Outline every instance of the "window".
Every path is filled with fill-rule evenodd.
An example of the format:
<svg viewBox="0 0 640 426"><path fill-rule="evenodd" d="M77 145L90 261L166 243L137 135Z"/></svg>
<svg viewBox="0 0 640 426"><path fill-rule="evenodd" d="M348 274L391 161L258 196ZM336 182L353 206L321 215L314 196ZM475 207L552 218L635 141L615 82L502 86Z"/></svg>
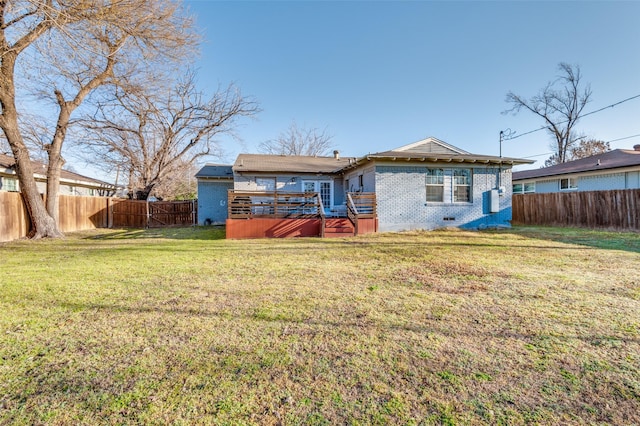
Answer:
<svg viewBox="0 0 640 426"><path fill-rule="evenodd" d="M535 193L535 182L528 182L530 183L518 184L513 184L513 194Z"/></svg>
<svg viewBox="0 0 640 426"><path fill-rule="evenodd" d="M14 178L2 177L0 177L0 189L6 191L18 192L18 180Z"/></svg>
<svg viewBox="0 0 640 426"><path fill-rule="evenodd" d="M363 175L359 175L358 178L358 179L360 190L362 190L364 186L363 181Z"/></svg>
<svg viewBox="0 0 640 426"><path fill-rule="evenodd" d="M426 180L426 202L444 202L444 173L443 169L427 169Z"/></svg>
<svg viewBox="0 0 640 426"><path fill-rule="evenodd" d="M256 186L258 191L262 191L271 192L275 191L276 187L276 178L256 178Z"/></svg>
<svg viewBox="0 0 640 426"><path fill-rule="evenodd" d="M470 169L454 169L453 176L453 202L471 202L471 178L472 174Z"/></svg>
<svg viewBox="0 0 640 426"><path fill-rule="evenodd" d="M573 178L562 178L564 179L560 179L560 190L571 190L576 189L578 188L577 183L577 179Z"/></svg>

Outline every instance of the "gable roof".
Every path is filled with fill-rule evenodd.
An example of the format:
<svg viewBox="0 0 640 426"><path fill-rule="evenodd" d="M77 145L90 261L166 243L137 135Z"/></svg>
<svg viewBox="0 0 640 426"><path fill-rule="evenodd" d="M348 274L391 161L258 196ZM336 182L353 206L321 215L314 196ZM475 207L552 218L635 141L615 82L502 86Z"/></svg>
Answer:
<svg viewBox="0 0 640 426"><path fill-rule="evenodd" d="M231 165L214 164L206 164L196 173L195 177L205 179L233 179L233 173Z"/></svg>
<svg viewBox="0 0 640 426"><path fill-rule="evenodd" d="M627 150L617 149L608 152L544 168L514 172L512 177L512 181L569 174L612 169L640 166L640 150Z"/></svg>
<svg viewBox="0 0 640 426"><path fill-rule="evenodd" d="M470 153L433 137L428 137L428 138L406 145L400 147L386 152L405 152L426 153L449 154L470 154Z"/></svg>
<svg viewBox="0 0 640 426"><path fill-rule="evenodd" d="M352 157L337 158L333 156L329 157L319 156L293 156L277 155L255 154L239 154L233 166L233 172L281 172L304 173L334 173L339 171L353 162L356 159Z"/></svg>
<svg viewBox="0 0 640 426"><path fill-rule="evenodd" d="M61 181L87 185L99 187L115 188L115 185L110 183L63 169L60 174ZM0 154L0 171L9 174L15 175L15 160L13 156L2 154ZM31 160L34 176L35 177L46 180L47 170L47 165L43 162Z"/></svg>

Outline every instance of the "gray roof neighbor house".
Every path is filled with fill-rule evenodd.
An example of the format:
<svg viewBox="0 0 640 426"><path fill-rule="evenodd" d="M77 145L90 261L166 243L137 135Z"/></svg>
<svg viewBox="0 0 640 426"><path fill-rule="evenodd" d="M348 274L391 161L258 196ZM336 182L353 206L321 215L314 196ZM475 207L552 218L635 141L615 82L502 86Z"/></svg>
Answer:
<svg viewBox="0 0 640 426"><path fill-rule="evenodd" d="M60 179L60 195L108 196L112 196L116 190L116 185L67 170L61 170ZM5 154L0 154L0 190L13 191L20 191L18 179L15 170L15 161L13 157ZM31 161L37 186L41 193L46 192L47 166L45 163L38 161Z"/></svg>
<svg viewBox="0 0 640 426"><path fill-rule="evenodd" d="M563 191L585 191L623 189L633 189L640 188L640 145L635 145L633 150L618 149L576 160L544 168L513 172L514 193L524 193L531 192L543 193Z"/></svg>

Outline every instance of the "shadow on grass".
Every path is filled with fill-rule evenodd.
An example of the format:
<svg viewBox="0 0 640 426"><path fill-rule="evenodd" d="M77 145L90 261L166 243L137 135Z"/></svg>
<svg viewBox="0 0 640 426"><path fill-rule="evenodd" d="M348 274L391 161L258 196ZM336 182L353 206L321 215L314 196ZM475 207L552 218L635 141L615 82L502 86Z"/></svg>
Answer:
<svg viewBox="0 0 640 426"><path fill-rule="evenodd" d="M221 240L225 239L225 226L190 226L188 227L154 228L140 229L127 229L115 230L107 234L85 237L85 239L100 240L121 240L144 239L164 239L187 240Z"/></svg>
<svg viewBox="0 0 640 426"><path fill-rule="evenodd" d="M215 311L195 307L183 308L175 306L170 307L150 306L133 306L98 303L74 303L62 302L58 306L75 312L80 311L91 310L134 315L150 314L188 316L196 318L218 318L235 321L253 321L259 323L278 323L284 325L303 325L321 328L358 331L359 330L406 331L414 333L437 333L450 337L456 337L463 336L477 338L483 338L514 339L526 342L541 338L552 338L558 340L574 339L596 345L604 341L616 341L636 344L640 343L640 338L617 335L598 334L548 333L518 331L499 327L490 330L480 326L476 329L457 330L451 327L449 322L434 318L423 324L409 323L385 323L361 317L354 311L352 315L345 315L344 319L338 321L309 317L290 317L276 313L269 315L257 311L252 314L226 311Z"/></svg>
<svg viewBox="0 0 640 426"><path fill-rule="evenodd" d="M634 232L618 232L577 228L518 226L508 229L477 231L478 237L482 238L483 234L513 235L533 240L549 241L608 250L621 250L640 254L640 233ZM147 239L159 239L213 241L225 239L225 226L191 226L187 227L112 230L106 234L88 236L83 239L109 241ZM410 245L405 239L401 242L386 240L399 236L394 233L381 233L373 237L369 236L364 239L358 237L352 238L329 239L315 238L298 238L284 239L289 243L297 246L310 243L320 246L329 247L352 246L369 246L393 248L396 246L406 248ZM503 246L497 242L474 241L468 234L462 237L457 232L452 232L450 241L425 242L415 243L417 248L433 248L449 246L475 246L498 247ZM574 249L564 246L546 247L526 244L522 245L504 244L504 247L516 248L561 249ZM251 247L257 244L268 244L271 239L231 240L246 242L246 246ZM291 249L274 245L269 250Z"/></svg>
<svg viewBox="0 0 640 426"><path fill-rule="evenodd" d="M635 253L640 253L640 233L631 231L626 232L622 232L599 230L594 230L582 228L562 227L517 226L510 229L497 231L485 231L488 232L495 232L521 236L528 238L544 240L591 247L599 249L628 251Z"/></svg>

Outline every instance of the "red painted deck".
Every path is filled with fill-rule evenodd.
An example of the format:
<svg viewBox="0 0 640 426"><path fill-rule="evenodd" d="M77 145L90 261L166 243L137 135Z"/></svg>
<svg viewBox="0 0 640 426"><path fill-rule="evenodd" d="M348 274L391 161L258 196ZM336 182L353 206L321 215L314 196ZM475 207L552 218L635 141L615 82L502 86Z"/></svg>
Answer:
<svg viewBox="0 0 640 426"><path fill-rule="evenodd" d="M313 237L319 237L321 234L321 219L316 218L306 219L256 218L251 218L247 219L226 219L226 239L274 238ZM327 218L325 224L325 237L345 237L354 235L354 230L353 226L349 220L345 218ZM359 235L377 232L377 219L359 219Z"/></svg>

